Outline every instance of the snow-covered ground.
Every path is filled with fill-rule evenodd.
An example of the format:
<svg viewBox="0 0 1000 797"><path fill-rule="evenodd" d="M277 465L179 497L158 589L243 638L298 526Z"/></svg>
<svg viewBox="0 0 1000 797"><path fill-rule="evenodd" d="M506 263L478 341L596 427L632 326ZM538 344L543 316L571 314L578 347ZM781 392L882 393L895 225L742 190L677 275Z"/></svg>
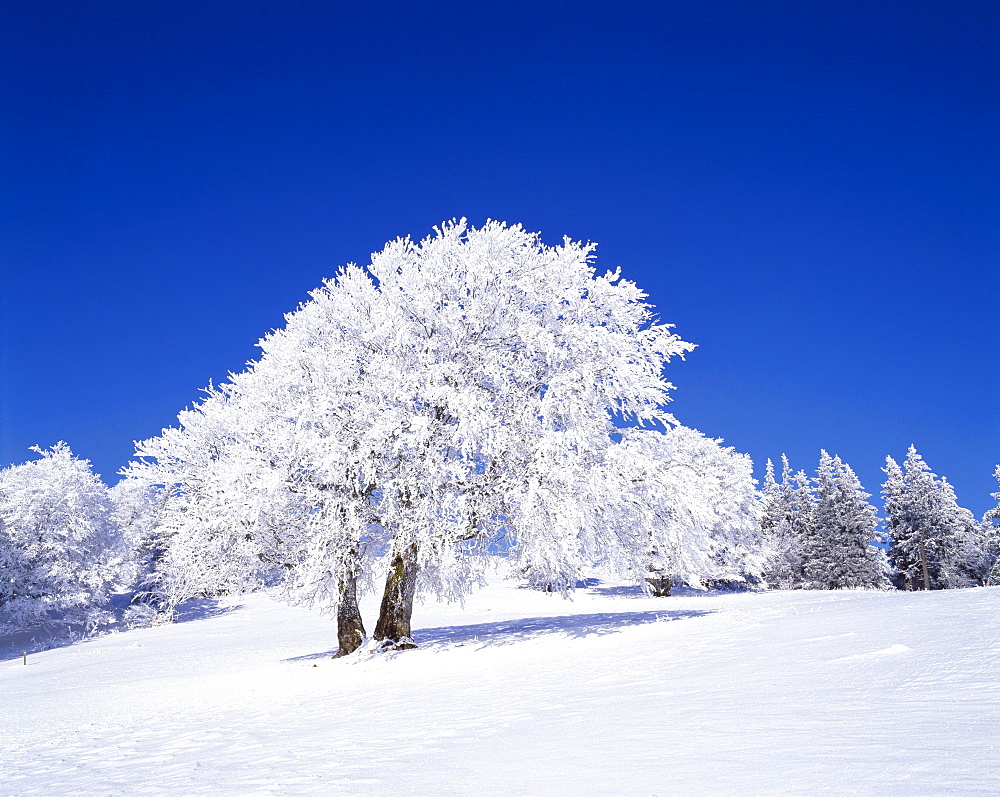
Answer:
<svg viewBox="0 0 1000 797"><path fill-rule="evenodd" d="M615 582L596 582L569 601L498 580L460 606L419 604L413 617L420 649L389 655L363 654L331 661L336 629L331 619L257 595L231 601L192 603L178 624L115 634L22 657L0 638L0 795L244 795L349 794L372 795L999 794L1000 785L1000 588L923 593L795 592L760 594L684 594L656 600ZM373 626L375 604L364 604L366 621Z"/></svg>

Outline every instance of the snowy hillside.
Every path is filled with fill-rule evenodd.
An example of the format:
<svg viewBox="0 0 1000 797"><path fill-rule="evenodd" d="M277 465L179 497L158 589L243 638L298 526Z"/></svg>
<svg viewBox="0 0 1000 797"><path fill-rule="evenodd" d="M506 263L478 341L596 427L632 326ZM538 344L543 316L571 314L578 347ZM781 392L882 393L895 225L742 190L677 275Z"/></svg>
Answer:
<svg viewBox="0 0 1000 797"><path fill-rule="evenodd" d="M569 601L498 580L461 607L422 603L413 614L419 650L330 660L337 634L333 620L256 595L228 602L188 603L182 623L112 635L21 657L12 639L0 639L0 795L370 794L375 795L996 794L1000 787L1000 588L914 593L780 591L766 594L683 594L655 600L617 583L596 581ZM366 623L373 624L375 604L363 604Z"/></svg>

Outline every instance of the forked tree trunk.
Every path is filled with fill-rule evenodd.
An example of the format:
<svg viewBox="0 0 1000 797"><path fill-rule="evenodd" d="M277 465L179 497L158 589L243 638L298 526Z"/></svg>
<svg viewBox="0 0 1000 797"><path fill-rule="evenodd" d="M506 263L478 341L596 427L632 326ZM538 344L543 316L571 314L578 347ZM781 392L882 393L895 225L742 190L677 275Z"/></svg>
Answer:
<svg viewBox="0 0 1000 797"><path fill-rule="evenodd" d="M356 650L364 643L365 631L357 600L357 577L352 574L339 583L339 600L337 612L338 638L339 649L332 658L339 658L348 655Z"/></svg>
<svg viewBox="0 0 1000 797"><path fill-rule="evenodd" d="M671 597L672 577L661 575L645 579L650 586L653 597Z"/></svg>
<svg viewBox="0 0 1000 797"><path fill-rule="evenodd" d="M375 629L374 638L383 650L403 650L417 647L411 636L411 620L418 568L416 544L412 544L402 552L398 552L393 556L387 578L378 620Z"/></svg>

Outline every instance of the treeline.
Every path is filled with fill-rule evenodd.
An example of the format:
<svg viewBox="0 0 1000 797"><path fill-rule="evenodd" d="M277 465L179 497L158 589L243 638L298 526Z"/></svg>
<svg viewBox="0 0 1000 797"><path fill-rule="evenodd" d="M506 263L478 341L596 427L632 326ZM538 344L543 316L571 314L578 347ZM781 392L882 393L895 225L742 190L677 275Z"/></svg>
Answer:
<svg viewBox="0 0 1000 797"><path fill-rule="evenodd" d="M340 656L356 650L367 636L356 601L382 578L382 602L373 637L384 650L411 647L410 620L418 591L456 600L480 583L486 566L501 555L532 585L566 593L597 564L633 579L656 595L667 595L674 584L795 588L888 587L890 578L908 588L946 588L996 580L996 511L979 523L956 505L950 485L932 475L913 450L902 470L889 461L886 491L889 556L871 543L881 540L877 515L849 466L824 452L813 480L785 465L780 484L771 468L758 492L749 457L680 424L665 409L672 387L663 374L668 361L694 348L657 321L644 293L616 272L596 274L591 243L544 247L537 234L494 221L473 229L462 220L444 224L426 239L392 241L365 267L345 266L259 344L263 355L178 416L178 425L140 444L122 482L108 491L63 444L41 453L41 459L0 471L0 624L11 627L62 617L98 624L110 588L128 588L135 596L128 618L135 622L168 621L184 599L269 587L291 599L336 610Z"/></svg>
<svg viewBox="0 0 1000 797"><path fill-rule="evenodd" d="M988 511L982 520L958 505L954 490L947 480L936 476L912 445L902 467L887 456L882 494L884 498L884 525L850 466L822 451L815 477L810 478L801 470L794 473L783 455L781 480L777 482L772 462L768 459L761 497L763 511L761 525L764 543L772 552L761 576L771 588L786 589L884 588L889 581L896 588L908 590L943 589L1000 584L999 536L993 521L1000 519L1000 508ZM1000 482L1000 466L994 473Z"/></svg>

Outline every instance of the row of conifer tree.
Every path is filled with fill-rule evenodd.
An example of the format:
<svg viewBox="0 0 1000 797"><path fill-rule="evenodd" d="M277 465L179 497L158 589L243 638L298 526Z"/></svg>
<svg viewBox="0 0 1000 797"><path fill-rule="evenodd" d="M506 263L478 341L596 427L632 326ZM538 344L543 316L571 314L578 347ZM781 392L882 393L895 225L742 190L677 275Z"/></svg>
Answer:
<svg viewBox="0 0 1000 797"><path fill-rule="evenodd" d="M997 530L993 522L1000 518L1000 507L989 511L981 521L958 504L952 484L933 473L912 445L902 466L887 456L882 494L884 498L884 521L880 522L877 511L850 466L823 450L814 478L809 479L802 470L793 473L787 458L783 456L781 480L777 480L772 462L768 459L762 493L763 510L760 528L773 553L763 571L763 580L773 588L792 589L883 588L888 580L898 589L917 590L959 588L1000 583ZM995 473L1000 481L1000 466Z"/></svg>

